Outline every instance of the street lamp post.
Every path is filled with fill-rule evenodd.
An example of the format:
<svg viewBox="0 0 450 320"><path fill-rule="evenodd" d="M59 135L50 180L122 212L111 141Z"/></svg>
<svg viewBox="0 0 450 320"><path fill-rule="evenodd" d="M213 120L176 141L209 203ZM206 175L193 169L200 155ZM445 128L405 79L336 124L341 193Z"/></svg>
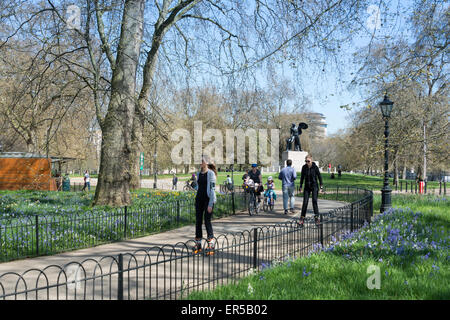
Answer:
<svg viewBox="0 0 450 320"><path fill-rule="evenodd" d="M389 100L385 94L383 101L379 103L383 117L385 121L385 132L384 130L385 140L384 175L384 184L382 190L381 189L382 198L380 210L381 213L391 208L391 189L389 186L388 163L388 158L389 154L388 150L389 144L388 145L389 129L389 120L393 107L393 102Z"/></svg>
<svg viewBox="0 0 450 320"><path fill-rule="evenodd" d="M155 151L154 156L154 181L153 188L156 189L157 187L157 154Z"/></svg>

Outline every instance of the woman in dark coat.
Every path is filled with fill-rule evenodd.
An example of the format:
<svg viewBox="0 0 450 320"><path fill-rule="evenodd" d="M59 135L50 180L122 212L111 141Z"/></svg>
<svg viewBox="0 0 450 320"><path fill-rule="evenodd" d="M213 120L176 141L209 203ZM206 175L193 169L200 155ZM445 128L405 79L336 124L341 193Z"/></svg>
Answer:
<svg viewBox="0 0 450 320"><path fill-rule="evenodd" d="M303 165L301 173L300 188L300 194L302 190L303 181L305 184L303 196L303 201L302 208L301 217L298 223L300 227L303 226L306 213L310 196L312 195L313 208L316 225L320 224L319 223L319 212L317 200L318 199L319 183L321 192L323 188L323 183L321 175L319 169L316 164L312 160L312 155L307 155L305 159L305 165Z"/></svg>

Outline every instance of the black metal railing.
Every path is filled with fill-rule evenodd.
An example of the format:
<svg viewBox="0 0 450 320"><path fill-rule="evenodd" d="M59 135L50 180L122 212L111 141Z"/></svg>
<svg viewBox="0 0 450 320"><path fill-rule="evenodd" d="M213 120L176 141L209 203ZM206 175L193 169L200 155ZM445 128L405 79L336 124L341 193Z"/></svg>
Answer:
<svg viewBox="0 0 450 320"><path fill-rule="evenodd" d="M432 184L425 182L424 183L422 192L421 193L419 182L413 181L400 181L396 184L392 184L390 185L392 192L397 193L429 194L438 195L447 195L447 182L441 182L434 184ZM366 189L377 192L382 190L382 185L377 186L369 185L365 185L360 187L362 189ZM339 187L343 189L347 188L347 185L341 184L343 185L332 185L331 188ZM296 185L297 196L301 195L300 194L299 189L299 185Z"/></svg>
<svg viewBox="0 0 450 320"><path fill-rule="evenodd" d="M358 195L358 199L348 204L321 215L319 227L315 225L312 218L306 218L304 227L298 227L294 219L276 225L253 228L239 233L221 235L215 238L214 255L192 254L193 241L158 247L96 259L88 259L78 262L72 262L62 266L52 265L42 269L31 269L22 273L8 272L0 275L0 299L118 299L178 299L186 297L193 291L209 289L235 281L252 271L260 269L276 260L304 256L316 249L325 246L334 238L339 239L341 235L358 229L366 223L370 223L373 211L373 195L371 191L348 187L347 192ZM328 195L333 191L328 189ZM205 240L202 246L205 250Z"/></svg>
<svg viewBox="0 0 450 320"><path fill-rule="evenodd" d="M20 214L11 214L6 218L0 218L0 262L36 256L53 254L71 250L85 248L129 238L134 238L178 227L183 225L195 223L195 211L194 198L184 200L175 200L148 204L143 207L127 207L105 211L83 211L60 214L39 214L24 216ZM245 195L241 193L218 195L213 217L218 218L246 209Z"/></svg>

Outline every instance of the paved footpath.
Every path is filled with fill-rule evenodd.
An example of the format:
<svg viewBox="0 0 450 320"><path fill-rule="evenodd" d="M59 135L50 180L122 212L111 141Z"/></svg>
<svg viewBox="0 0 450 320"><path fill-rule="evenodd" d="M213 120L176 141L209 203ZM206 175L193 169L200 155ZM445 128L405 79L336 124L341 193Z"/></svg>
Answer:
<svg viewBox="0 0 450 320"><path fill-rule="evenodd" d="M143 265L149 261L162 261L161 255L166 259L177 254L173 248L178 244L177 251L185 252L188 247L179 244L192 240L195 234L195 226L191 225L153 235L94 247L67 252L50 256L45 256L9 262L0 263L0 298L2 294L2 285L6 292L11 292L11 288L18 285L18 292L26 286L15 276L1 276L6 273L12 272L22 275L25 271L30 269L45 270L45 276L38 271L25 274L28 289L43 286L54 283L62 283L65 276L84 279L109 272L117 271L115 258L122 253L135 253L124 260L124 268ZM213 227L215 236L226 234L237 234L254 229L252 228L282 223L299 217L303 198L296 198L295 213L284 214L282 206L282 195L278 194L274 212L262 212L257 215L249 216L247 212L240 212L235 215L213 220ZM79 285L66 285L57 292L53 289L48 292L39 292L39 299L74 298L88 299L99 295L103 298L109 294L114 300L116 296L116 286L110 283L115 283L115 276L111 276L108 281L105 290L103 280L100 285L94 285L94 289L87 289L87 280L80 290ZM149 281L153 280L155 289L146 289L152 292L152 297L159 292L166 288L167 277L166 272L168 265L164 264L155 270L149 270ZM129 298L139 298L149 295L145 291L146 283L142 289L140 284L136 284L146 275L136 275L141 271L137 271L131 275L128 271L125 291L134 293ZM318 200L320 212L325 213L335 208L344 206L344 202L325 200ZM221 256L220 267L228 263L236 263L236 253ZM170 273L182 273L185 267L174 266L170 262ZM84 275L80 276L77 267L81 264L71 264L72 268L68 268L70 262L82 263ZM167 250L154 250L152 254L148 253L149 248L167 246ZM111 256L103 266L98 263L104 256ZM307 217L312 215L312 204L310 202ZM182 283L191 283L190 279L184 279ZM139 287L140 292L134 292L134 287ZM145 260L137 262L138 256ZM89 268L87 265L92 259L92 264ZM32 299L33 293L26 298ZM239 258L238 264L244 263ZM68 289L76 292L67 293ZM51 264L56 267L48 268ZM176 279L179 275L173 275ZM89 291L83 293L83 289Z"/></svg>

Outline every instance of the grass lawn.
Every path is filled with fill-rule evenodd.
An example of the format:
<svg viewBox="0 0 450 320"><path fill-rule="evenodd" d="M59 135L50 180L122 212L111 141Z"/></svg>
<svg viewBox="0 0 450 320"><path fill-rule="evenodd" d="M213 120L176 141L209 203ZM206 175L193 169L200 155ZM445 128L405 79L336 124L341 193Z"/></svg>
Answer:
<svg viewBox="0 0 450 320"><path fill-rule="evenodd" d="M356 186L362 188L367 188L373 190L381 190L383 183L383 177L362 175L363 174L357 174L343 173L341 178L335 177L335 179L331 179L331 174L325 173L321 173L323 180L325 186L334 186L338 185L351 186ZM278 173L263 173L262 175L264 184L269 176L273 177L275 185L275 189L281 190L281 180L278 179ZM232 172L218 172L217 180L217 184L224 184L228 175L232 176ZM235 171L233 174L235 183L237 185L241 185L244 172ZM183 183L183 181L190 179L192 172L187 174L178 174L177 176L179 180L178 184ZM439 183L431 180L428 184L428 189L435 188L439 189ZM158 175L158 179L170 179L174 176L170 174ZM404 180L400 179L403 183L403 190L405 187L405 182L408 182L408 190L410 190L410 184L414 180ZM300 172L297 172L297 178L296 185L298 185L300 180ZM141 178L153 180L153 175L148 176L144 176ZM393 179L389 180L392 188ZM97 178L97 175L90 176Z"/></svg>
<svg viewBox="0 0 450 320"><path fill-rule="evenodd" d="M280 299L284 300L295 299L450 299L450 201L445 197L410 195L394 195L393 200L394 208L386 213L377 215L371 225L351 234L347 234L324 250L312 253L308 256L281 262L275 262L269 266L263 266L262 270L244 278L236 284L218 287L215 291L194 292L187 298L212 300L217 299Z"/></svg>
<svg viewBox="0 0 450 320"><path fill-rule="evenodd" d="M92 207L91 204L94 197L94 191L88 192L67 192L45 191L34 191L24 190L22 191L0 191L0 218L10 215L27 216L27 215L44 214L48 215L57 214L68 214L86 211L91 211L98 212L109 211L113 209L105 206L96 207ZM196 194L190 193L142 189L131 192L131 195L133 203L131 208L138 207L177 200L182 200L193 199Z"/></svg>
<svg viewBox="0 0 450 320"><path fill-rule="evenodd" d="M343 173L340 179L336 174L334 179L331 179L331 174L327 173L321 173L324 186L354 186L362 188L366 188L372 190L381 190L383 186L384 177L370 176L358 174ZM269 176L273 177L275 185L275 189L281 190L281 180L278 179L278 173L263 173L262 175L264 184ZM235 184L240 185L242 184L242 177L245 172L235 172L234 175ZM232 173L220 172L217 179L218 184L222 184L226 179L227 175ZM428 189L435 188L439 189L439 183L431 180L428 184ZM405 188L405 182L408 182L408 190L410 190L410 184L414 180L398 180L403 182L403 191ZM298 186L300 181L300 172L297 172L296 186ZM389 180L391 188L392 188L393 179L391 177Z"/></svg>

